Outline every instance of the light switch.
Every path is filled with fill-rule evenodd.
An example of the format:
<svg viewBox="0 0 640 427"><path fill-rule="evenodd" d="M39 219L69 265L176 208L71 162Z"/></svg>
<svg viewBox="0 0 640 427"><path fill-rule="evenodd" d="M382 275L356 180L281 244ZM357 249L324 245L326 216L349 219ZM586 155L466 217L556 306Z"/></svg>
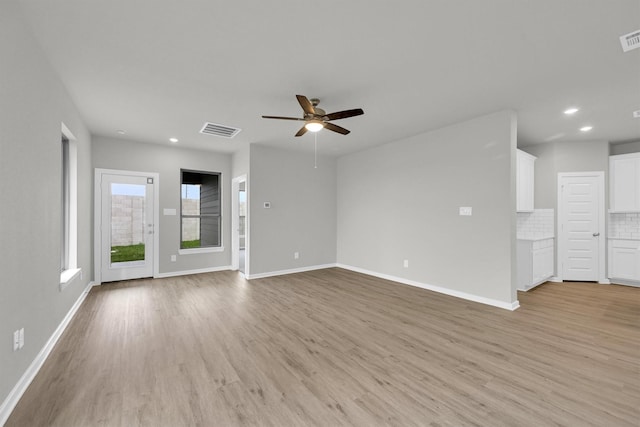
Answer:
<svg viewBox="0 0 640 427"><path fill-rule="evenodd" d="M472 207L460 207L459 210L459 215L462 216L471 216L472 214Z"/></svg>

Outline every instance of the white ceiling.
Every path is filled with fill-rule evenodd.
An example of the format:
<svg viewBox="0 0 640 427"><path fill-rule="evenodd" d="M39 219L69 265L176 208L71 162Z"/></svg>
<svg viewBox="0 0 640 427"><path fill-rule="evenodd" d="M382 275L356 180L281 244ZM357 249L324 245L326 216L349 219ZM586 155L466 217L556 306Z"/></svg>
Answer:
<svg viewBox="0 0 640 427"><path fill-rule="evenodd" d="M76 0L19 0L34 33L65 84L93 134L164 144L172 137L179 138L181 146L232 152L251 143L313 149L313 134L294 139L299 122L261 119L260 115L302 116L294 94L320 98L326 112L362 107L365 115L335 122L353 131L345 137L325 130L318 134L319 150L328 154L341 155L420 133L509 107L518 113L518 144L522 146L551 141L607 140L617 142L640 139L640 119L633 119L632 112L640 109L640 48L624 54L618 36L640 29L640 0L362 0L313 2L306 0L227 0L120 0L98 1ZM198 134L205 120L243 129L233 140ZM581 108L572 118L562 113L570 105ZM584 134L577 129L590 124L594 130Z"/></svg>

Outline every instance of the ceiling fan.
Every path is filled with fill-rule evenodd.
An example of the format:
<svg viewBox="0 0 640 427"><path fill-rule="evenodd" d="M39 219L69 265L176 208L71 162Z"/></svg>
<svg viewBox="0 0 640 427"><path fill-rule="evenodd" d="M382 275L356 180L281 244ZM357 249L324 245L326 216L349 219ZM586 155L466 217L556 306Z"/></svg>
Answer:
<svg viewBox="0 0 640 427"><path fill-rule="evenodd" d="M316 132L324 128L341 134L346 135L351 132L344 128L329 122L331 121L365 114L361 108L341 111L327 114L323 109L317 107L320 101L316 97L309 100L306 96L300 95L296 95L297 100L302 108L304 113L302 118L275 116L267 116L263 115L262 118L287 120L304 121L304 126L294 135L297 137L304 135L307 131Z"/></svg>

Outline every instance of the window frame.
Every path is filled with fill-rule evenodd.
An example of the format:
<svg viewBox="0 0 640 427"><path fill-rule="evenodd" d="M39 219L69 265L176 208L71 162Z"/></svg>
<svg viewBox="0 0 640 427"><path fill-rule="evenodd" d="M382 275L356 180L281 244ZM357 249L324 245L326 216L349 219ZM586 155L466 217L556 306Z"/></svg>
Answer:
<svg viewBox="0 0 640 427"><path fill-rule="evenodd" d="M223 176L222 172L206 171L183 168L180 169L180 198L179 225L180 229L179 234L178 254L183 255L202 253L220 252L224 251L223 232ZM218 181L217 184L218 194L219 214L191 215L187 215L183 214L183 208L182 189L184 184L184 173L217 176ZM215 246L202 246L194 248L182 248L183 238L183 220L186 218L202 218L203 216L210 217L218 217L218 228L219 244Z"/></svg>
<svg viewBox="0 0 640 427"><path fill-rule="evenodd" d="M60 265L60 274L69 269L69 261L70 225L69 220L70 214L70 157L70 143L68 138L63 133L61 140L61 164L62 168L61 179L61 214Z"/></svg>
<svg viewBox="0 0 640 427"><path fill-rule="evenodd" d="M74 134L61 122L61 140L60 146L61 152L61 191L60 195L61 199L60 246L60 271L59 290L62 291L78 277L82 278L82 272L77 263L78 244L77 239L78 231L78 219L77 215L78 199L77 164L78 164L77 141Z"/></svg>

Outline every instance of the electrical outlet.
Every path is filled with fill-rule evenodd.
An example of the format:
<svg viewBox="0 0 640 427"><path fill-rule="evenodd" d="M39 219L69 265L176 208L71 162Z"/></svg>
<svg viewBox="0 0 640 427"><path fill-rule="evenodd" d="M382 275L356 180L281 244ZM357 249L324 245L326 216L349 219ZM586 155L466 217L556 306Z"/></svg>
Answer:
<svg viewBox="0 0 640 427"><path fill-rule="evenodd" d="M170 258L171 262L176 262L176 258L177 260L175 253L173 256L172 254Z"/></svg>
<svg viewBox="0 0 640 427"><path fill-rule="evenodd" d="M299 252L294 252L294 259L299 259Z"/></svg>
<svg viewBox="0 0 640 427"><path fill-rule="evenodd" d="M15 330L13 334L13 351L17 351L19 349L20 339L20 332L19 330Z"/></svg>
<svg viewBox="0 0 640 427"><path fill-rule="evenodd" d="M409 266L409 262L406 258L403 263L403 267L406 268L410 267Z"/></svg>
<svg viewBox="0 0 640 427"><path fill-rule="evenodd" d="M19 331L19 349L22 349L24 346L25 341L24 332L24 328L21 328Z"/></svg>

